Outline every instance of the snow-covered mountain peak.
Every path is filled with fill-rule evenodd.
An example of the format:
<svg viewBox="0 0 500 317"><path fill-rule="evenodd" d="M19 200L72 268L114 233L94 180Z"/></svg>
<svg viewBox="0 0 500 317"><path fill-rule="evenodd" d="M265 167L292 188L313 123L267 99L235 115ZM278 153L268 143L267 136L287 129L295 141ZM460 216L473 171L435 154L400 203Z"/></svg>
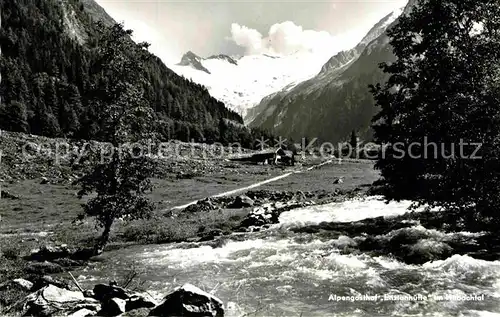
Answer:
<svg viewBox="0 0 500 317"><path fill-rule="evenodd" d="M322 66L332 54L327 53L319 54L306 51L299 51L293 54L287 55L255 54L243 56L239 58L221 54L203 58L193 53L186 53L179 64L169 66L173 71L206 87L212 96L223 102L230 108L245 116L248 109L253 107L257 104L266 96L287 87L292 87L299 83L312 77L318 73Z"/></svg>
<svg viewBox="0 0 500 317"><path fill-rule="evenodd" d="M202 61L203 59L194 53L190 51L189 51L183 55L180 62L176 65L182 66L186 66L191 67L194 69L205 72L209 74L210 74L210 71L203 66Z"/></svg>
<svg viewBox="0 0 500 317"><path fill-rule="evenodd" d="M373 41L382 35L392 23L396 21L398 17L402 14L405 7L401 7L386 16L380 21L376 24L374 26L361 41L358 46L362 45L366 47L369 43Z"/></svg>
<svg viewBox="0 0 500 317"><path fill-rule="evenodd" d="M180 64L169 67L176 73L206 87L212 96L225 103L228 107L238 112L250 122L252 115L247 111L256 106L266 97L277 93L290 91L299 84L312 78L319 74L329 77L335 74L336 70L343 69L356 60L369 44L377 40L397 18L402 13L402 9L393 12L385 17L370 30L359 44L353 49L341 52L328 49L311 50L303 48L289 54L275 54L271 51L259 54L246 55L239 58L221 54L203 58L191 52L186 53Z"/></svg>
<svg viewBox="0 0 500 317"><path fill-rule="evenodd" d="M235 65L238 65L238 61L237 63L238 58L235 58L224 54L221 54L217 55L213 55L205 59L208 59L206 60L214 59L223 60Z"/></svg>
<svg viewBox="0 0 500 317"><path fill-rule="evenodd" d="M404 9L403 14L408 15L406 14L410 14L413 9L418 3L421 0L409 0L405 8Z"/></svg>
<svg viewBox="0 0 500 317"><path fill-rule="evenodd" d="M358 57L369 44L377 39L396 21L398 17L402 14L405 7L401 7L387 15L370 29L357 46L352 49L345 51L340 52L329 59L327 63L323 65L320 74L324 74L328 73L333 70L338 70L338 69L347 65Z"/></svg>

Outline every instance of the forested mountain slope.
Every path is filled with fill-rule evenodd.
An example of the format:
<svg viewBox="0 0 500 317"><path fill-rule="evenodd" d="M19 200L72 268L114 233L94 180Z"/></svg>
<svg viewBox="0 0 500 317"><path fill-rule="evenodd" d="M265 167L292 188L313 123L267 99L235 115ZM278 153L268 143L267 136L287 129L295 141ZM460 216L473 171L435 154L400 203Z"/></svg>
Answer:
<svg viewBox="0 0 500 317"><path fill-rule="evenodd" d="M63 136L86 139L96 138L99 128L100 107L91 101L91 86L104 85L113 78L104 78L95 67L95 53L99 48L96 38L98 21L102 21L108 27L115 23L98 4L91 0L4 0L0 2L2 25L0 32L2 82L1 86L0 129L57 137ZM153 56L149 62L147 72L146 98L155 110L156 122L163 139L177 138L186 141L192 139L209 142L222 140L229 141L251 140L250 131L237 124L226 124L230 122L243 123L242 118L236 113L226 108L224 104L211 97L205 88L176 74L164 65L160 59Z"/></svg>

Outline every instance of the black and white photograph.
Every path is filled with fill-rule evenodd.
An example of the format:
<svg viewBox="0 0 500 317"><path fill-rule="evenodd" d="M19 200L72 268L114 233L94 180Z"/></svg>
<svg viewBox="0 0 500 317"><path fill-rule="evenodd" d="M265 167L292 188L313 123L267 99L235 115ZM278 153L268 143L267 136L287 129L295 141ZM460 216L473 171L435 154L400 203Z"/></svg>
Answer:
<svg viewBox="0 0 500 317"><path fill-rule="evenodd" d="M0 317L81 317L98 316L149 317L500 317L500 0L0 0Z"/></svg>

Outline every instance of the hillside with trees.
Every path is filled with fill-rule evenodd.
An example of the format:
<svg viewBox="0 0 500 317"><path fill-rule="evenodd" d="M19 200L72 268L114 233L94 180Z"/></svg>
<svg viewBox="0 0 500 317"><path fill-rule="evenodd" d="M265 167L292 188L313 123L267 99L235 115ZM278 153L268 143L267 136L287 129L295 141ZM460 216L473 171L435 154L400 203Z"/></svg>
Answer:
<svg viewBox="0 0 500 317"><path fill-rule="evenodd" d="M53 137L65 137L102 140L100 133L104 123L103 113L97 95L105 91L111 80L99 67L100 39L104 29L111 28L114 22L91 0L4 0L0 5L2 24L0 32L2 81L1 86L0 129ZM177 75L165 66L159 58L151 55L144 67L146 80L143 84L146 99L154 111L154 125L163 140L176 139L187 141L215 142L222 140L226 142L239 142L251 147L253 138L261 136L261 132L251 131L241 126L242 118L236 113L226 108L223 103L211 97L204 87ZM137 45L131 39L129 45Z"/></svg>

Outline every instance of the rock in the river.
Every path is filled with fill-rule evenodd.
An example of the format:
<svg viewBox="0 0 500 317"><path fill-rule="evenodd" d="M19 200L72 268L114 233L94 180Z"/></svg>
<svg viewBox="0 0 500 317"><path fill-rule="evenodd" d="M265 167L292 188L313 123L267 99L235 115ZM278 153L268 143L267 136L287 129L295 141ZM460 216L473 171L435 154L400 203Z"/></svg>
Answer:
<svg viewBox="0 0 500 317"><path fill-rule="evenodd" d="M49 183L49 181L47 177L42 177L41 180L40 184L44 185Z"/></svg>
<svg viewBox="0 0 500 317"><path fill-rule="evenodd" d="M413 226L392 231L384 235L369 236L359 243L360 250L373 252L378 255L383 255L390 254L400 261L409 264L423 264L430 261L441 260L445 259L451 256L454 252L453 248L448 245L449 242L447 236L441 236L436 232L428 230L420 226Z"/></svg>
<svg viewBox="0 0 500 317"><path fill-rule="evenodd" d="M53 285L49 285L28 296L26 299L26 306L28 309L25 315L38 316L52 316L56 315L61 316L66 316L85 308L96 312L100 307L99 303L95 300L84 297L83 293L59 288Z"/></svg>
<svg viewBox="0 0 500 317"><path fill-rule="evenodd" d="M202 316L213 317L224 317L224 306L221 300L213 296L190 284L186 284L181 287L177 288L174 292L166 296L163 302L152 310L148 316L171 317L175 316L196 317Z"/></svg>
<svg viewBox="0 0 500 317"><path fill-rule="evenodd" d="M260 227L267 224L273 224L278 221L279 215L276 211L275 207L270 204L264 204L263 206L255 208L247 217L247 218L243 220L240 226L245 228L252 227Z"/></svg>
<svg viewBox="0 0 500 317"><path fill-rule="evenodd" d="M257 231L254 227L263 227L278 223L281 213L294 209L309 206L316 204L311 201L297 201L297 199L301 200L306 197L304 193L300 192L292 195L290 200L286 202L264 203L262 206L254 208L250 213L241 223L238 231Z"/></svg>
<svg viewBox="0 0 500 317"><path fill-rule="evenodd" d="M226 309L225 310L228 315L233 316L245 316L246 314L241 306L240 306L235 302L227 302L225 306Z"/></svg>
<svg viewBox="0 0 500 317"><path fill-rule="evenodd" d="M452 256L454 250L447 244L443 242L436 241L432 239L424 239L409 247L409 251L405 257L405 261L408 263L412 263L421 264L432 261L439 260Z"/></svg>
<svg viewBox="0 0 500 317"><path fill-rule="evenodd" d="M234 199L233 203L228 206L229 208L236 209L246 208L254 206L255 202L249 197L244 195L240 196L238 196Z"/></svg>

